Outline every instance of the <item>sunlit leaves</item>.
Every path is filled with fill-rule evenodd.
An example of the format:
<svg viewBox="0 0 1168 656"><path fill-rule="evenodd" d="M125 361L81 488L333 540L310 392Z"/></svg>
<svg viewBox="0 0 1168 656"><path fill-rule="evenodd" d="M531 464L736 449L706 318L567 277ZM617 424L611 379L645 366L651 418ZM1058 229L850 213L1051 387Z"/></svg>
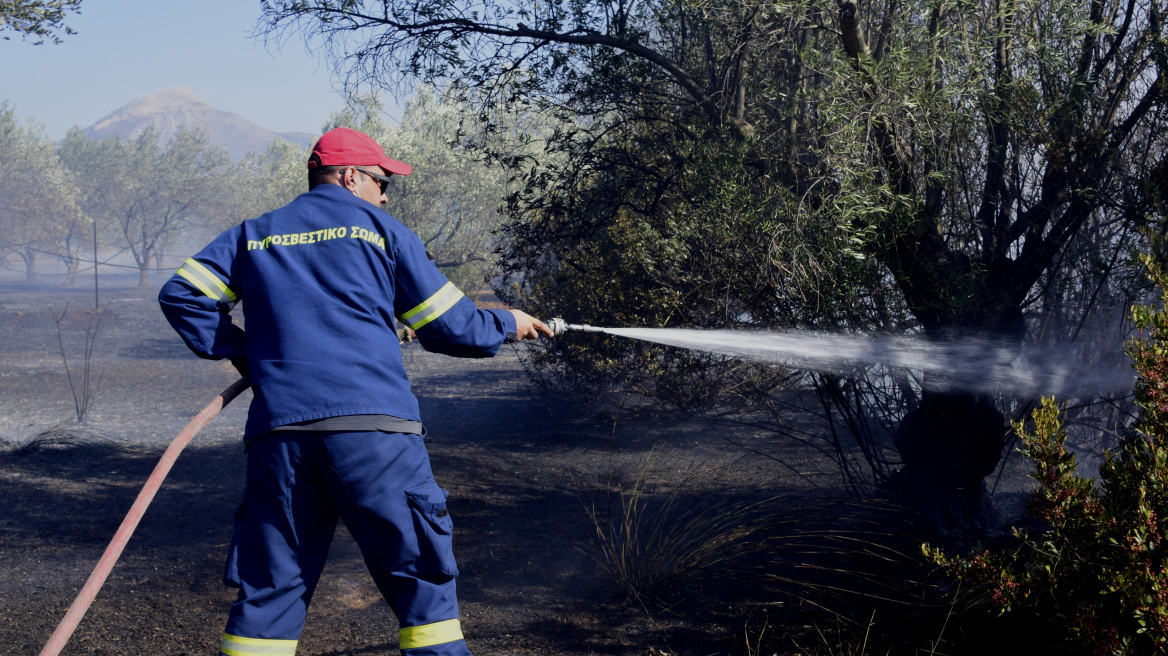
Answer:
<svg viewBox="0 0 1168 656"><path fill-rule="evenodd" d="M46 42L61 43L61 35L71 35L76 33L64 23L68 14L80 12L81 0L0 0L0 38L10 40L9 32L14 32L36 45L40 45Z"/></svg>

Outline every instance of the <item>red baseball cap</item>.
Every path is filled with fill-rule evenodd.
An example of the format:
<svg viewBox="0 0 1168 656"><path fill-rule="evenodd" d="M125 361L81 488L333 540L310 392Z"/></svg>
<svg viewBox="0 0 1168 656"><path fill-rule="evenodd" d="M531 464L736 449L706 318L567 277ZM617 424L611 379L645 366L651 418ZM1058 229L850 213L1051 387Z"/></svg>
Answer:
<svg viewBox="0 0 1168 656"><path fill-rule="evenodd" d="M408 175L413 171L411 166L388 157L382 147L374 140L364 133L344 127L338 127L323 134L314 147L307 164L309 170L322 166L358 166L377 165L389 174Z"/></svg>

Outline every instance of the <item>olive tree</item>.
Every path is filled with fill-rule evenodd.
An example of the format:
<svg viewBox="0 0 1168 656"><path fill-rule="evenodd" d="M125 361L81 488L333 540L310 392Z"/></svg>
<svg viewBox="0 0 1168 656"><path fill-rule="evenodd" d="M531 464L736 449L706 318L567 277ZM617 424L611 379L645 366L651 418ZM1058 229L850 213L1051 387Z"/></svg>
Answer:
<svg viewBox="0 0 1168 656"><path fill-rule="evenodd" d="M59 150L62 161L83 180L84 203L89 212L111 232L115 241L131 254L139 270L139 287L148 286L150 269L157 267L169 244L179 233L198 223L199 217L225 211L225 176L231 161L225 150L208 144L204 133L196 129L182 128L164 146L153 128L148 127L131 141L116 136L94 141L76 128L70 130Z"/></svg>
<svg viewBox="0 0 1168 656"><path fill-rule="evenodd" d="M0 107L0 155L6 163L0 174L0 192L6 200L0 208L0 251L17 254L25 266L27 279L35 278L37 261L42 255L58 257L67 267L67 283L71 283L81 263L79 253L80 241L88 222L79 207L74 178L59 162L53 141L45 135L43 126L29 120L22 124L17 121L14 110L4 103Z"/></svg>
<svg viewBox="0 0 1168 656"><path fill-rule="evenodd" d="M812 152L841 184L831 197L861 238L860 249L885 267L917 324L932 338L952 338L968 331L988 332L1020 342L1080 286L1089 291L1117 279L1096 269L1089 277L1072 265L1078 248L1087 242L1104 262L1125 252L1151 208L1131 203L1131 193L1165 153L1165 31L1156 4L1093 0L873 3L863 7L847 0L838 3L838 48L803 52L809 70L821 71L830 84L814 104L818 132L827 137ZM1002 453L1005 422L992 397L942 392L924 378L919 404L906 415L895 433L905 480L932 482L926 489L908 488L909 495L931 494L940 486L979 491L981 478L993 470Z"/></svg>

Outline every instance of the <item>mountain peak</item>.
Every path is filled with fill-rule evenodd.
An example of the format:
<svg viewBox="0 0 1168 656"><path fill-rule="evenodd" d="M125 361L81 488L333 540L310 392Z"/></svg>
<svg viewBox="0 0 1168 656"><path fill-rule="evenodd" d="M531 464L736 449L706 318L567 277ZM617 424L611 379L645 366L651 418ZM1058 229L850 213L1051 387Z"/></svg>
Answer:
<svg viewBox="0 0 1168 656"><path fill-rule="evenodd" d="M258 126L233 113L217 109L205 102L189 88L179 86L139 98L108 114L83 131L92 138L103 138L114 135L129 139L135 138L148 127L153 126L159 133L161 142L165 143L183 127L197 127L205 131L211 144L227 148L233 158L237 160L251 152L263 152L273 140L286 138Z"/></svg>
<svg viewBox="0 0 1168 656"><path fill-rule="evenodd" d="M133 114L149 114L177 110L214 109L187 87L179 86L142 97L131 102L117 111Z"/></svg>

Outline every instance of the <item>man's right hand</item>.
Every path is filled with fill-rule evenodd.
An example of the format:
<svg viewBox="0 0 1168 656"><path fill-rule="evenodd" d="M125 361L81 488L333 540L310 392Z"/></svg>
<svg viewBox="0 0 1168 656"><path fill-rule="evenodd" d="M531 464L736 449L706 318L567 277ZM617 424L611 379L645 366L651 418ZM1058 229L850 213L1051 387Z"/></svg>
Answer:
<svg viewBox="0 0 1168 656"><path fill-rule="evenodd" d="M516 323L516 340L519 341L526 339L538 339L540 332L548 337L553 337L554 333L545 323L519 310L510 310L510 312L514 315Z"/></svg>

